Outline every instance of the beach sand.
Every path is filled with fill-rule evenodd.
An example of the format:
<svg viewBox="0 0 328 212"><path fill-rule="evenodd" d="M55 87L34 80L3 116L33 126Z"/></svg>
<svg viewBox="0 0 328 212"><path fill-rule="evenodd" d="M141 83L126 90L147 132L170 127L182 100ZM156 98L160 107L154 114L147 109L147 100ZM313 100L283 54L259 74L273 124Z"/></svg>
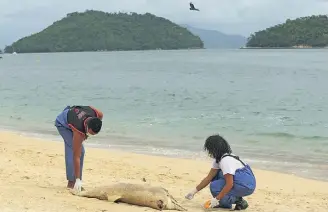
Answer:
<svg viewBox="0 0 328 212"><path fill-rule="evenodd" d="M120 204L111 203L94 199L72 196L66 188L66 181L64 161L64 144L60 142L23 136L12 132L0 132L0 212L7 212L15 211L19 212L28 211L32 212L47 211L74 212L87 212L103 211L123 212L156 211L149 208ZM147 183L164 186L189 211L203 211L202 204L211 197L208 187L199 192L192 201L184 199L185 194L195 187L198 183L207 173L210 166L210 162L142 155L103 149L86 148L83 182L86 189L97 186L105 185L112 182L142 182L142 178L146 179ZM251 196L246 198L251 206L245 211L282 212L299 212L307 211L315 212L328 212L328 183L301 178L291 175L259 170L253 170L257 178L257 191Z"/></svg>

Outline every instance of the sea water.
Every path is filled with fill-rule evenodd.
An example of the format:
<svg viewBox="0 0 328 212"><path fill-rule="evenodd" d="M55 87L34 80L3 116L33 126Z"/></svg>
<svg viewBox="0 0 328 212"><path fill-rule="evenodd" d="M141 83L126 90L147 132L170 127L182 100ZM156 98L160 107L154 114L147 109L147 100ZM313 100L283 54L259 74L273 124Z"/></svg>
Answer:
<svg viewBox="0 0 328 212"><path fill-rule="evenodd" d="M68 105L80 104L93 106L104 112L104 124L100 134L91 138L87 143L101 147L119 149L141 153L165 155L176 157L207 158L202 147L207 136L218 133L227 139L235 153L247 162L256 167L286 172L328 181L328 67L328 50L301 50L195 50L159 51L97 52L4 55L0 63L0 124L3 129L12 129L40 136L51 136L58 141L62 141L54 126L55 117Z"/></svg>

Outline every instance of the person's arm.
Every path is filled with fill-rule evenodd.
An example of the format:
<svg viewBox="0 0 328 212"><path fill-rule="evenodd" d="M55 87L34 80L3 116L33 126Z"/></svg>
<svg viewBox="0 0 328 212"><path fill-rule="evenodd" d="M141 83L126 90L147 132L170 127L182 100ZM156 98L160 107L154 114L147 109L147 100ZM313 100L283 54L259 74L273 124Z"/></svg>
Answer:
<svg viewBox="0 0 328 212"><path fill-rule="evenodd" d="M211 168L208 174L199 184L199 185L196 186L197 191L199 191L206 187L212 180L216 175L218 171L218 169L215 169Z"/></svg>
<svg viewBox="0 0 328 212"><path fill-rule="evenodd" d="M218 169L211 168L211 169L208 174L199 184L199 185L195 186L197 187L195 188L186 195L185 198L191 200L197 192L198 192L207 186L212 180L216 175L218 171Z"/></svg>
<svg viewBox="0 0 328 212"><path fill-rule="evenodd" d="M95 110L98 115L100 120L104 119L103 118L103 114L101 110L100 112L100 110L95 108L96 107L90 106L93 110Z"/></svg>
<svg viewBox="0 0 328 212"><path fill-rule="evenodd" d="M85 137L81 133L76 131L77 130L73 130L73 156L74 170L75 178L77 178L81 179L80 172L80 159L82 147L82 143Z"/></svg>
<svg viewBox="0 0 328 212"><path fill-rule="evenodd" d="M224 176L225 180L225 185L221 191L216 198L216 199L220 200L232 189L233 185L233 175L229 174L225 174Z"/></svg>
<svg viewBox="0 0 328 212"><path fill-rule="evenodd" d="M216 199L220 200L221 199L232 189L234 183L233 182L233 176L236 170L235 169L234 163L235 163L234 158L230 157L226 157L221 160L220 164L221 170L222 168L223 175L225 179L225 184L223 188L219 194L217 195Z"/></svg>

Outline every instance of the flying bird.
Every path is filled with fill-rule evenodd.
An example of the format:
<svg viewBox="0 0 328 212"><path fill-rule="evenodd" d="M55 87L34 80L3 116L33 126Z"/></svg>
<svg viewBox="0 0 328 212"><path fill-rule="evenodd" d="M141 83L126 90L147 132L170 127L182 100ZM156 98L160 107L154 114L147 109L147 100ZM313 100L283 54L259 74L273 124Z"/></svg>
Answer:
<svg viewBox="0 0 328 212"><path fill-rule="evenodd" d="M190 10L200 11L198 10L200 9L195 8L192 2L190 2Z"/></svg>

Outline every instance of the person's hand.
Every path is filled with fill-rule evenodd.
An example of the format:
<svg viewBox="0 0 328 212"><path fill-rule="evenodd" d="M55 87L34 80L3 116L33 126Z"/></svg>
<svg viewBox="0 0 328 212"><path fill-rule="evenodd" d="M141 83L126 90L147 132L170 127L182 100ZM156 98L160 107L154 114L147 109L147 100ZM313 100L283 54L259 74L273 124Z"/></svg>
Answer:
<svg viewBox="0 0 328 212"><path fill-rule="evenodd" d="M215 197L213 199L212 197L210 204L210 208L213 208L219 205L220 201Z"/></svg>
<svg viewBox="0 0 328 212"><path fill-rule="evenodd" d="M78 177L75 182L74 189L75 192L77 193L81 192L82 188L82 182Z"/></svg>
<svg viewBox="0 0 328 212"><path fill-rule="evenodd" d="M204 204L204 208L207 209L213 208L219 205L220 201L218 199L214 198L213 198L209 200L207 200Z"/></svg>
<svg viewBox="0 0 328 212"><path fill-rule="evenodd" d="M194 189L185 196L186 199L191 200L197 192L198 192L196 188Z"/></svg>

